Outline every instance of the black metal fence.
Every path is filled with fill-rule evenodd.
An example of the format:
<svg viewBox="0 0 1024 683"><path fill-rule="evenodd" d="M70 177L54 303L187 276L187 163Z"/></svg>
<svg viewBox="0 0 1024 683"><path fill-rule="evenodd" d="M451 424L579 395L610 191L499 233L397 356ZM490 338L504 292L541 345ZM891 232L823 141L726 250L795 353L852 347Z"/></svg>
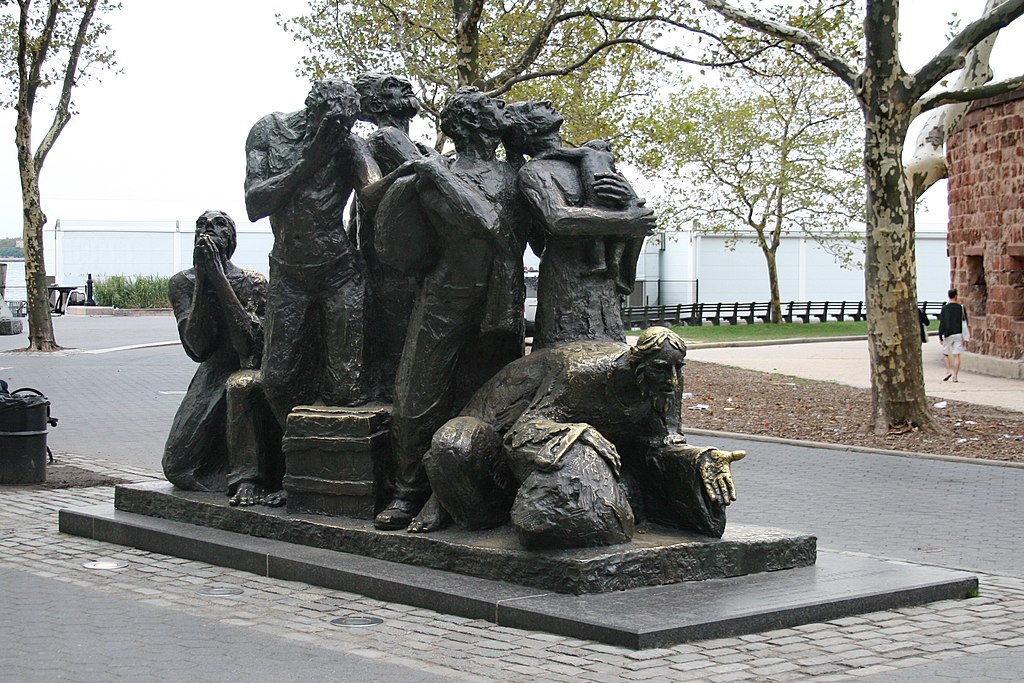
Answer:
<svg viewBox="0 0 1024 683"><path fill-rule="evenodd" d="M682 326L719 325L724 322L733 325L742 323L751 324L770 321L770 302L742 302L720 303L697 303L656 306L627 307L623 309L623 320L627 328L639 329L655 325ZM835 321L860 321L866 319L866 307L864 301L840 301L798 302L790 301L781 303L782 320L791 323L797 321L805 323ZM918 302L930 318L938 319L944 302Z"/></svg>

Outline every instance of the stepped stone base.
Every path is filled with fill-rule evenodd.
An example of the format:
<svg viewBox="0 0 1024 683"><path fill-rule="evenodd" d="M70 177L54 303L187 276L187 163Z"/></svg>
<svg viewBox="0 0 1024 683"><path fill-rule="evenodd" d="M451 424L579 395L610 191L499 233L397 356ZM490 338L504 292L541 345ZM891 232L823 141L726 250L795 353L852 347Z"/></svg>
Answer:
<svg viewBox="0 0 1024 683"><path fill-rule="evenodd" d="M121 511L107 504L59 512L61 532L228 567L288 581L297 581L507 626L593 640L636 649L662 647L684 642L741 635L942 600L964 598L977 592L978 578L961 572L826 552L819 553L817 564L787 570L583 595L570 595L494 580L258 537ZM270 530L272 523L263 518L252 531Z"/></svg>
<svg viewBox="0 0 1024 683"><path fill-rule="evenodd" d="M757 526L731 525L721 540L653 527L641 530L631 543L606 547L565 550L531 551L521 548L510 526L482 532L468 532L452 529L426 534L375 530L369 520L291 513L280 509L230 507L224 494L179 491L167 482L119 485L114 492L117 510L297 544L438 569L565 593L599 593L639 587L743 575L812 565L815 561L816 538Z"/></svg>

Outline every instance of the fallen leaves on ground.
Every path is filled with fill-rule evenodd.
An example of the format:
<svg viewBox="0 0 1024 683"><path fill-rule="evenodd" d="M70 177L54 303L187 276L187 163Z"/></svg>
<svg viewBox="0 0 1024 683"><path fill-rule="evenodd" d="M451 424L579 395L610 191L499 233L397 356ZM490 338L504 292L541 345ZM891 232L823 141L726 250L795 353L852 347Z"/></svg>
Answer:
<svg viewBox="0 0 1024 683"><path fill-rule="evenodd" d="M912 425L896 426L884 435L876 435L867 425L871 410L870 390L736 368L712 363L688 362L685 371L685 391L691 394L683 400L685 427L893 450L1008 461L1024 462L1024 413L945 399L945 408L931 408L942 430L936 433L922 430ZM930 406L943 402L936 398L929 398Z"/></svg>

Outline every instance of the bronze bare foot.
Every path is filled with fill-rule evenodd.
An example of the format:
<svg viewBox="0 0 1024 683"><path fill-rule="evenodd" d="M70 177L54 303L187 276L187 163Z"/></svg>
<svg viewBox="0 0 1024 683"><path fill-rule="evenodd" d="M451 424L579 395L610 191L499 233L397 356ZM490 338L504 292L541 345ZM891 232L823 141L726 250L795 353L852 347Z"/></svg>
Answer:
<svg viewBox="0 0 1024 683"><path fill-rule="evenodd" d="M281 507L285 505L287 501L287 492L284 490L279 490L274 492L268 493L262 496L260 501L262 505L269 507Z"/></svg>
<svg viewBox="0 0 1024 683"><path fill-rule="evenodd" d="M407 529L409 533L427 533L445 528L451 524L451 517L437 500L436 496L432 495L417 516L412 520Z"/></svg>
<svg viewBox="0 0 1024 683"><path fill-rule="evenodd" d="M243 482L238 484L235 494L229 500L229 505L246 507L255 505L260 503L264 493L262 487L252 482Z"/></svg>

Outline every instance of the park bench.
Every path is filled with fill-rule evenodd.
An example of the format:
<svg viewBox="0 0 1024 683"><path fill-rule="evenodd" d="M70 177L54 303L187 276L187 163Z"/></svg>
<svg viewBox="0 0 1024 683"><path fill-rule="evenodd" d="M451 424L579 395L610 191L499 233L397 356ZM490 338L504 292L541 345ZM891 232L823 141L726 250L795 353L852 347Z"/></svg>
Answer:
<svg viewBox="0 0 1024 683"><path fill-rule="evenodd" d="M771 302L750 302L752 303L740 305L743 312L740 317L748 324L754 324L756 319L764 323L768 323L771 318Z"/></svg>
<svg viewBox="0 0 1024 683"><path fill-rule="evenodd" d="M720 325L723 320L733 325L738 324L739 312L740 303L725 303L719 302L715 304L704 304L701 316L703 320L707 320L716 326Z"/></svg>
<svg viewBox="0 0 1024 683"><path fill-rule="evenodd" d="M634 329L649 327L653 325L667 325L671 326L696 325L701 325L700 314L702 304L697 303L685 304L633 307L623 308L623 321L626 327Z"/></svg>
<svg viewBox="0 0 1024 683"><path fill-rule="evenodd" d="M824 322L828 320L828 312L829 302L795 302L791 301L786 304L783 318L787 323L791 323L795 319L799 319L805 323L809 323L812 317L817 318L820 322Z"/></svg>
<svg viewBox="0 0 1024 683"><path fill-rule="evenodd" d="M850 302L846 301L838 302L839 309L835 310L836 302L831 303L831 316L838 322L842 322L849 318L855 321L861 321L866 319L866 315L863 301Z"/></svg>
<svg viewBox="0 0 1024 683"><path fill-rule="evenodd" d="M919 302L919 306L924 309L925 315L937 321L940 319L942 309L945 302Z"/></svg>
<svg viewBox="0 0 1024 683"><path fill-rule="evenodd" d="M684 326L702 325L706 322L719 326L724 322L735 325L742 321L752 325L757 322L768 323L771 319L771 302L717 302L631 307L623 309L623 321L627 327L635 329L655 325ZM866 306L864 301L810 301L800 302L791 301L782 303L782 319L790 324L796 320L809 324L812 319L821 322L832 320L839 322L850 320L859 322L866 319ZM923 302L921 305L929 316L938 319L943 302Z"/></svg>

